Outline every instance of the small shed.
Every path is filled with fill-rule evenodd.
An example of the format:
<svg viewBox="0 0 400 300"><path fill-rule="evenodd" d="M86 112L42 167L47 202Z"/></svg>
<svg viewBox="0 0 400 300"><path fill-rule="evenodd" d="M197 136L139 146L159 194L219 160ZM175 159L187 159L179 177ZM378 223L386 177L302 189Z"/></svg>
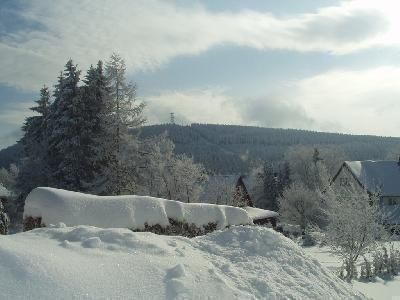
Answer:
<svg viewBox="0 0 400 300"><path fill-rule="evenodd" d="M248 214L252 219L254 224L261 225L271 224L273 228L276 228L277 219L279 215L277 212L272 211L248 206L249 207L244 207Z"/></svg>

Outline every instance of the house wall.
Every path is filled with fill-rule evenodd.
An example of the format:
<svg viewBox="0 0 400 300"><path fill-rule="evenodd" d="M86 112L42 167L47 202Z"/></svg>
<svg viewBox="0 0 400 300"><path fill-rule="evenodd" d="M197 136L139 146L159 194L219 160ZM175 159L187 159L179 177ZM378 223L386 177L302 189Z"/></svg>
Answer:
<svg viewBox="0 0 400 300"><path fill-rule="evenodd" d="M388 225L393 225L400 224L400 196L382 196L380 199L382 218L382 223ZM346 194L346 189L348 190L352 185L356 192L363 192L363 189L358 182L347 168L343 167L333 183L335 191L342 191Z"/></svg>
<svg viewBox="0 0 400 300"><path fill-rule="evenodd" d="M384 205L400 205L400 196L382 196L381 199L381 203Z"/></svg>
<svg viewBox="0 0 400 300"><path fill-rule="evenodd" d="M345 167L342 167L340 172L333 183L334 185L334 189L338 191L345 190L347 190L352 187L357 192L363 192L363 189L358 182L354 177L350 171Z"/></svg>

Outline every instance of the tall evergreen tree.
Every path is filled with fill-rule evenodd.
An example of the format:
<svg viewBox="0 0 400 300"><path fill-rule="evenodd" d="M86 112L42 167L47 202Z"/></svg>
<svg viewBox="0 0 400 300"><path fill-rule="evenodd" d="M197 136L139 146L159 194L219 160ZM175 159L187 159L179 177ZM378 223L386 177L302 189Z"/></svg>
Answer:
<svg viewBox="0 0 400 300"><path fill-rule="evenodd" d="M113 142L111 147L113 151L115 159L111 174L113 182L110 192L114 194L119 194L123 193L127 184L131 185L133 183L127 182L130 173L135 172L136 167L132 164L135 160L128 157L132 155L135 156L136 143L133 136L129 134L129 129L136 128L143 124L145 120L142 115L144 104L136 102L136 86L126 80L126 66L124 61L118 54L113 54L106 66L106 74L108 81L111 95L110 108L112 120L109 128L113 131L114 137Z"/></svg>
<svg viewBox="0 0 400 300"><path fill-rule="evenodd" d="M273 165L271 163L267 162L264 165L264 192L266 199L265 207L264 208L276 211L278 210L278 206L277 199L279 195L279 179L277 175L274 171Z"/></svg>
<svg viewBox="0 0 400 300"><path fill-rule="evenodd" d="M26 119L22 128L24 135L20 141L23 146L23 157L19 164L19 170L16 182L16 188L19 194L13 209L10 213L12 220L18 219L17 221L21 218L24 204L24 200L28 193L34 188L38 186L44 186L48 185L48 171L46 155L47 143L48 142L47 135L48 123L50 107L50 93L48 87L43 87L40 91L40 97L36 102L37 106L30 108L37 114Z"/></svg>
<svg viewBox="0 0 400 300"><path fill-rule="evenodd" d="M85 184L84 189L93 193L100 194L105 193L110 181L108 170L115 160L110 146L113 138L113 132L108 128L112 122L112 114L110 110L110 94L106 78L103 71L103 65L100 60L95 69L92 65L89 69L84 80L85 85L81 91L80 112L83 117L82 121L80 135L80 153L82 160L83 167L80 175L81 181Z"/></svg>
<svg viewBox="0 0 400 300"><path fill-rule="evenodd" d="M48 155L51 181L50 184L55 187L68 189L77 191L82 189L79 174L80 165L79 154L79 133L81 129L82 120L80 119L79 110L81 98L79 94L79 90L78 83L80 79L80 72L70 59L65 66L65 70L60 76L54 92L54 102L52 106L49 122L49 134Z"/></svg>

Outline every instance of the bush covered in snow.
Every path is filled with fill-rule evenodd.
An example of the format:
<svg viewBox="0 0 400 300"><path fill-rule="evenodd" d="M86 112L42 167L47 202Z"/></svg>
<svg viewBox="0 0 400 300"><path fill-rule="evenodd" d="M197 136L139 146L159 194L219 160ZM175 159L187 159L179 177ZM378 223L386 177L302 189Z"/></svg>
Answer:
<svg viewBox="0 0 400 300"><path fill-rule="evenodd" d="M28 195L25 205L24 217L26 224L35 226L54 224L62 222L69 226L80 225L89 225L106 228L129 228L135 230L159 231L158 226L164 230L177 231L178 227L188 227L181 232L188 232L189 236L195 231L194 227L205 232L211 228L220 229L233 225L253 224L246 210L234 207L221 205L192 203L188 204L176 201L144 196L129 195L125 196L97 196L50 188L37 188ZM35 218L41 218L39 225ZM169 220L174 221L172 225Z"/></svg>
<svg viewBox="0 0 400 300"><path fill-rule="evenodd" d="M163 227L157 224L151 226L145 223L145 229L141 230L134 229L133 231L140 232L151 232L157 234L163 235L182 236L188 237L190 238L207 234L212 232L217 229L217 223L213 223L211 222L206 225L202 226L197 226L196 224L192 223L177 221L173 219L169 218L169 225Z"/></svg>

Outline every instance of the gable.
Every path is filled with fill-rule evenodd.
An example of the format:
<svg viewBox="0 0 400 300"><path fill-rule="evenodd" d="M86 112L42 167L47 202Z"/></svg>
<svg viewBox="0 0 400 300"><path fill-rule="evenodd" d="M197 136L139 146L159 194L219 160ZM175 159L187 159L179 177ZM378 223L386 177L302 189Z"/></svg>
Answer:
<svg viewBox="0 0 400 300"><path fill-rule="evenodd" d="M357 181L367 190L372 193L378 193L384 196L400 196L400 167L397 161L369 161L346 161L344 165L352 174Z"/></svg>

